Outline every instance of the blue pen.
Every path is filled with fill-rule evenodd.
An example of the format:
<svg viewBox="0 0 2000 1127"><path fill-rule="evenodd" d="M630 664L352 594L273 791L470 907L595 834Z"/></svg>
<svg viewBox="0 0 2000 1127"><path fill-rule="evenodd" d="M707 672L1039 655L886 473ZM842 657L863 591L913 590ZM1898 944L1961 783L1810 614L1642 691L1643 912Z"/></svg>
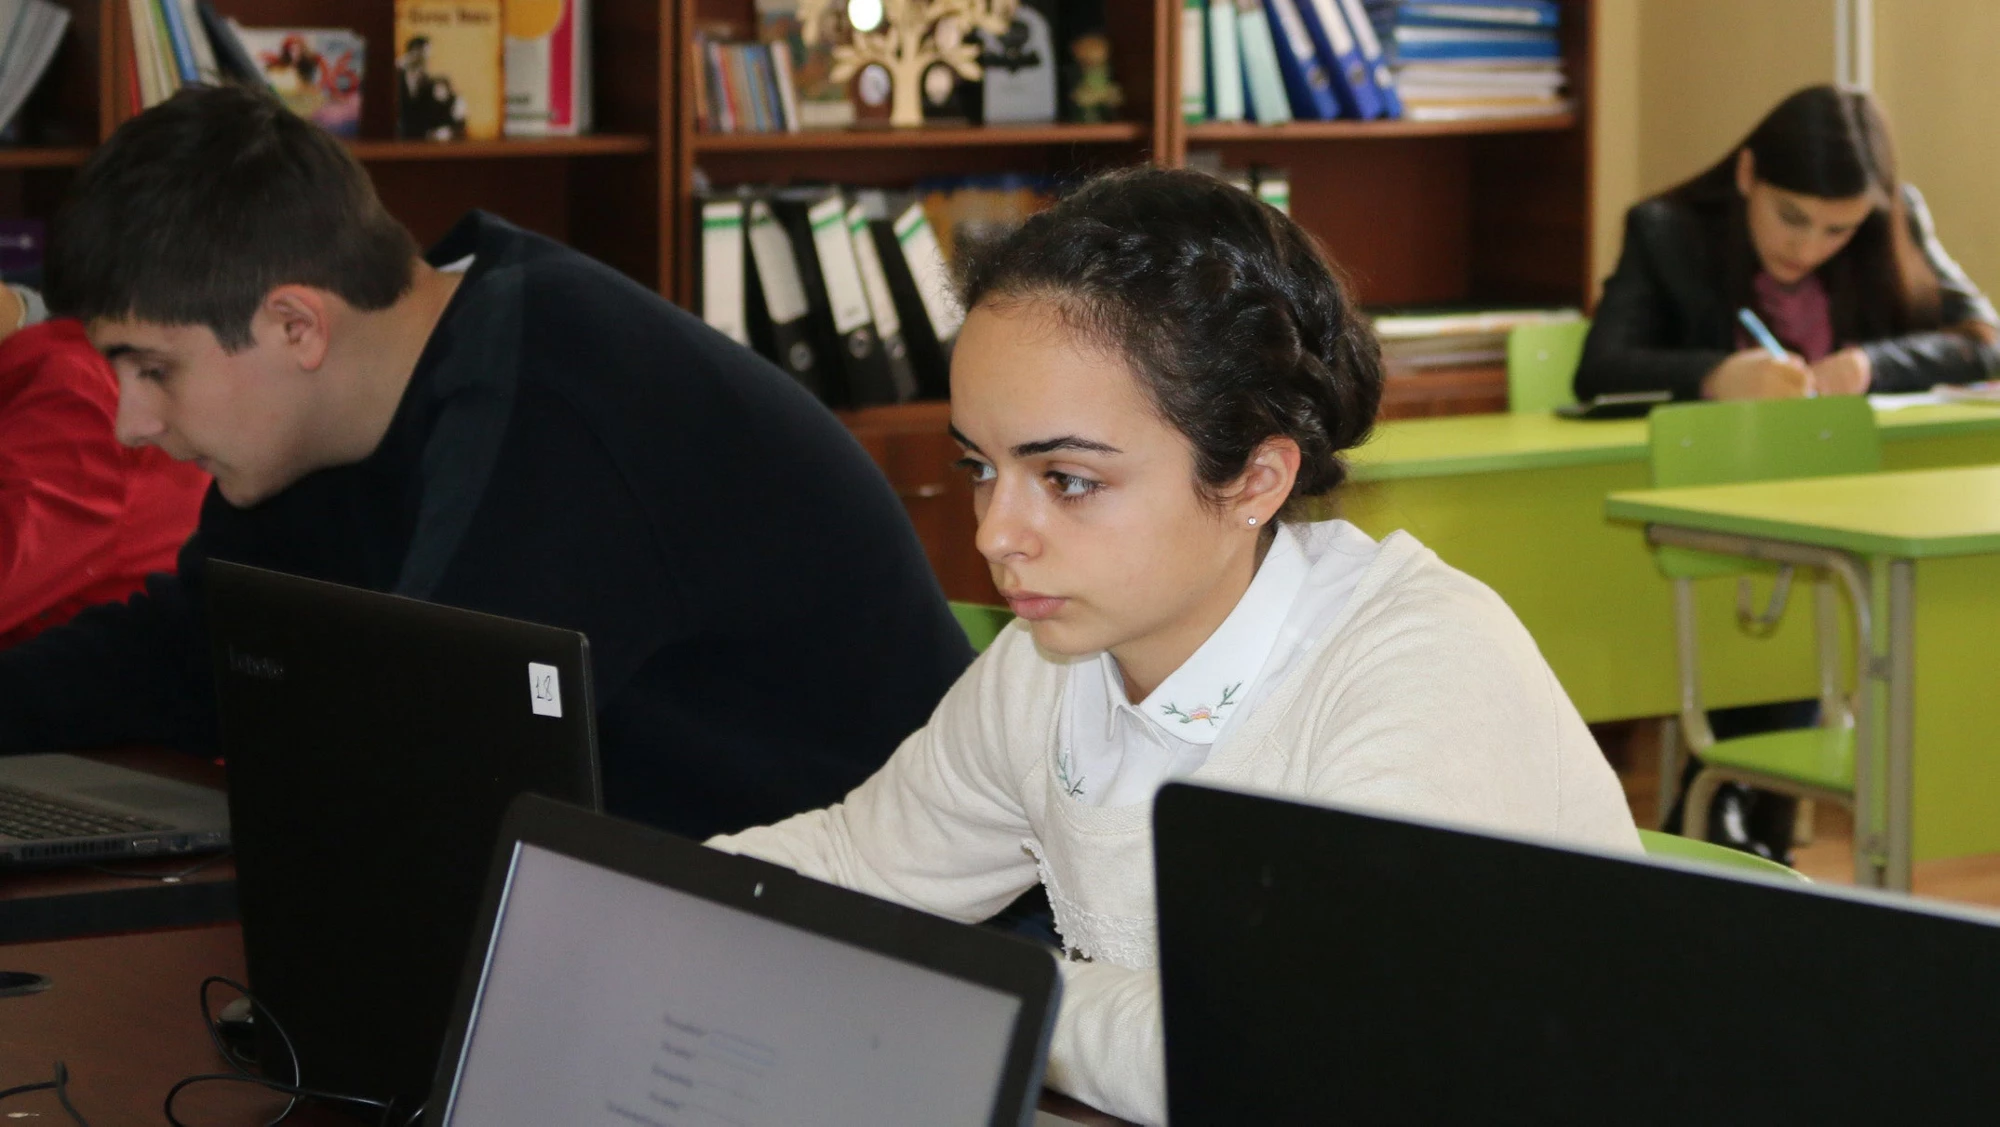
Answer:
<svg viewBox="0 0 2000 1127"><path fill-rule="evenodd" d="M1749 307L1741 307L1738 313L1739 321L1755 340L1775 359L1783 361L1788 359L1787 353L1774 335L1756 314ZM1816 397L1816 390L1809 385L1805 393L1807 397Z"/></svg>
<svg viewBox="0 0 2000 1127"><path fill-rule="evenodd" d="M1787 354L1780 343L1755 313L1748 307L1739 308L1738 319L1759 345L1768 351L1772 357L1781 361L1787 359Z"/></svg>

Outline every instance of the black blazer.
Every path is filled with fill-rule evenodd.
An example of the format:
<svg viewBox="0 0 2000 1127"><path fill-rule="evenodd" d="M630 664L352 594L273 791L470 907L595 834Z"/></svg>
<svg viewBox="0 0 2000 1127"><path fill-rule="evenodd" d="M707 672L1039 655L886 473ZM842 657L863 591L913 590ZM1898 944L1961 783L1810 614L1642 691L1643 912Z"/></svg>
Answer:
<svg viewBox="0 0 2000 1127"><path fill-rule="evenodd" d="M1652 198L1628 211L1623 249L1614 274L1607 280L1573 385L1579 400L1607 393L1666 389L1678 399L1698 399L1703 378L1736 349L1736 316L1715 283L1707 262L1709 241L1697 217L1678 204ZM1940 383L1966 383L1988 378L2000 365L2000 347L1979 344L1956 332L1930 331L1870 342L1840 341L1841 348L1859 343L1871 358L1873 391L1915 391ZM1903 193L1912 236L1940 280L1943 324L1978 321L2000 327L1994 308L1940 245L1921 193L1905 183Z"/></svg>

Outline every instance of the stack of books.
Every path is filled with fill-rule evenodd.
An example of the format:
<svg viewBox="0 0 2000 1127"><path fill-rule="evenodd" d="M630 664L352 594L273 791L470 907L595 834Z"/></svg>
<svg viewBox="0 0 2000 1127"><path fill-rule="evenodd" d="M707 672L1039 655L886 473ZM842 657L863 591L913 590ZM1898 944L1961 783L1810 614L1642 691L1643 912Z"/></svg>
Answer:
<svg viewBox="0 0 2000 1127"><path fill-rule="evenodd" d="M1560 10L1551 0L1408 0L1395 10L1392 67L1407 117L1412 120L1447 121L1555 116L1571 112L1574 104L1564 96L1565 78L1557 32Z"/></svg>
<svg viewBox="0 0 2000 1127"><path fill-rule="evenodd" d="M1482 309L1379 314L1373 321L1385 364L1392 369L1417 370L1505 364L1508 333L1516 326L1580 321L1581 312L1573 308L1549 309Z"/></svg>

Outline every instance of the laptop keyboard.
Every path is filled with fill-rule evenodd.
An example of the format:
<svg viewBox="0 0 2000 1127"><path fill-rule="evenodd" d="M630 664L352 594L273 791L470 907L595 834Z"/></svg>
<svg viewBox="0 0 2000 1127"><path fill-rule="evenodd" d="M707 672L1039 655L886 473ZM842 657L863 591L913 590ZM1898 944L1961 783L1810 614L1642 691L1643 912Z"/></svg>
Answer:
<svg viewBox="0 0 2000 1127"><path fill-rule="evenodd" d="M0 835L21 840L40 840L110 836L128 833L169 829L168 824L98 810L53 799L45 795L0 783Z"/></svg>

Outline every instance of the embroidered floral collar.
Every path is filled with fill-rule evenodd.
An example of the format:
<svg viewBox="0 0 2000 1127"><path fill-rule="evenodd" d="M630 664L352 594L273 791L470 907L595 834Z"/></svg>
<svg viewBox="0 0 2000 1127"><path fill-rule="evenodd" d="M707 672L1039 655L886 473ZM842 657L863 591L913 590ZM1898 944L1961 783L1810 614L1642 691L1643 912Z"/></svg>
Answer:
<svg viewBox="0 0 2000 1127"><path fill-rule="evenodd" d="M1121 710L1136 712L1168 735L1185 742L1212 744L1241 704L1270 655L1293 604L1307 580L1311 565L1294 531L1282 525L1253 580L1233 611L1200 648L1137 706L1126 701L1122 678L1114 658L1107 652L1099 656L1109 698L1114 704L1112 715Z"/></svg>

